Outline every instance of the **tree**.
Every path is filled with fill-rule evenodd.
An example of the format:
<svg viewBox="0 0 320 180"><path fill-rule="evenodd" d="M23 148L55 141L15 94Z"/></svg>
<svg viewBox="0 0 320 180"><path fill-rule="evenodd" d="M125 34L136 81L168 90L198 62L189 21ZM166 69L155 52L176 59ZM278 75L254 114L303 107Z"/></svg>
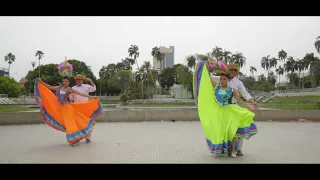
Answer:
<svg viewBox="0 0 320 180"><path fill-rule="evenodd" d="M274 87L276 82L276 76L274 75L274 71L273 73L272 71L268 73L267 81Z"/></svg>
<svg viewBox="0 0 320 180"><path fill-rule="evenodd" d="M291 83L293 89L296 85L297 88L299 84L299 78L297 73L293 72L288 72L287 77L288 78L290 83Z"/></svg>
<svg viewBox="0 0 320 180"><path fill-rule="evenodd" d="M175 77L175 72L173 68L165 68L159 75L159 80L160 80L159 82L161 87L164 88L168 88L172 86L176 82Z"/></svg>
<svg viewBox="0 0 320 180"><path fill-rule="evenodd" d="M276 68L278 59L274 57L269 60L270 64L270 69L274 67L275 68Z"/></svg>
<svg viewBox="0 0 320 180"><path fill-rule="evenodd" d="M209 56L202 54L197 54L195 55L196 59L205 61L209 60Z"/></svg>
<svg viewBox="0 0 320 180"><path fill-rule="evenodd" d="M251 66L250 67L250 72L254 78L254 72L257 72L257 69L255 67Z"/></svg>
<svg viewBox="0 0 320 180"><path fill-rule="evenodd" d="M261 67L266 70L267 70L268 73L271 67L270 66L270 58L269 60L270 55L269 55L265 57L262 57L261 62Z"/></svg>
<svg viewBox="0 0 320 180"><path fill-rule="evenodd" d="M152 48L151 54L153 58L157 58L156 59L160 64L160 72L162 71L164 66L163 64L163 60L164 58L161 52L160 51L160 47L159 49L156 45L156 47Z"/></svg>
<svg viewBox="0 0 320 180"><path fill-rule="evenodd" d="M301 60L297 60L294 67L295 70L298 71L298 78L299 76L298 80L299 78L298 87L301 88L302 88L301 81L300 83L301 77L301 71L305 70L304 69L304 62Z"/></svg>
<svg viewBox="0 0 320 180"><path fill-rule="evenodd" d="M115 65L117 64L110 63L112 64L108 64L108 66L102 66L102 67L99 72L99 75L100 79L110 79L115 75L118 70L117 66Z"/></svg>
<svg viewBox="0 0 320 180"><path fill-rule="evenodd" d="M156 73L151 70L151 65L149 61L144 61L144 63L139 70L135 74L135 79L138 84L140 83L141 85L141 95L142 99L147 98L152 98L153 96L153 91L155 87L156 83L156 79L155 77ZM145 87L147 88L144 88Z"/></svg>
<svg viewBox="0 0 320 180"><path fill-rule="evenodd" d="M231 63L231 61L232 53L229 51L224 50L222 54L223 60L225 64L227 64Z"/></svg>
<svg viewBox="0 0 320 180"><path fill-rule="evenodd" d="M315 79L315 75L320 72L317 72L318 68L317 68L320 63L319 64L320 60L319 58L314 56L314 53L307 53L303 59L304 67L305 65L306 69L309 69L311 76L312 89L313 88L315 88L316 84Z"/></svg>
<svg viewBox="0 0 320 180"><path fill-rule="evenodd" d="M119 70L108 82L108 83L111 87L115 87L116 88L121 89L121 93L123 93L128 90L129 86L130 88L130 83L132 80L132 74L130 70Z"/></svg>
<svg viewBox="0 0 320 180"><path fill-rule="evenodd" d="M211 53L213 57L217 60L222 60L223 55L223 51L222 48L221 48L217 46L214 46L216 47L212 49L212 53Z"/></svg>
<svg viewBox="0 0 320 180"><path fill-rule="evenodd" d="M276 70L277 76L278 74L279 82L279 87L280 85L280 76L284 74L284 70L281 66L281 64Z"/></svg>
<svg viewBox="0 0 320 180"><path fill-rule="evenodd" d="M237 53L239 52L236 53L231 56L231 63L239 64L241 68L242 67L246 64L246 59L243 55L242 53Z"/></svg>
<svg viewBox="0 0 320 180"><path fill-rule="evenodd" d="M9 98L14 97L14 98L19 97L20 93L20 88L19 83L17 83L14 79L7 76L1 76L0 79L0 94L7 94Z"/></svg>
<svg viewBox="0 0 320 180"><path fill-rule="evenodd" d="M190 69L194 69L195 67L196 61L196 57L192 55L191 55L186 58L187 64L187 65Z"/></svg>
<svg viewBox="0 0 320 180"><path fill-rule="evenodd" d="M189 93L193 94L193 74L189 69L189 67L181 64L176 64L173 68L175 72L175 76L176 84L180 84L183 86L181 87L187 88L188 92L191 92Z"/></svg>
<svg viewBox="0 0 320 180"><path fill-rule="evenodd" d="M284 68L287 73L291 72L293 74L295 71L295 65L296 67L295 63L296 63L295 59L291 56L289 57L288 58ZM291 79L291 82L294 83L294 79ZM292 77L292 78L295 76L286 76L288 77ZM294 85L293 83L292 85Z"/></svg>
<svg viewBox="0 0 320 180"><path fill-rule="evenodd" d="M11 54L13 53L8 53L8 55L6 55L4 61L5 59L5 63L6 61L9 65L9 66L8 70L10 76L10 67L11 65L16 59L15 55Z"/></svg>
<svg viewBox="0 0 320 180"><path fill-rule="evenodd" d="M39 65L39 78L41 78L41 69L40 60L43 58L44 54L42 51L37 51L35 55L37 58L38 56L39 63L38 67Z"/></svg>
<svg viewBox="0 0 320 180"><path fill-rule="evenodd" d="M278 52L278 57L280 61L283 61L283 67L284 67L286 63L287 54L282 48L281 51ZM284 74L286 73L285 71Z"/></svg>
<svg viewBox="0 0 320 180"><path fill-rule="evenodd" d="M316 49L319 54L320 52L320 36L318 36L315 42L315 44L314 44Z"/></svg>
<svg viewBox="0 0 320 180"><path fill-rule="evenodd" d="M42 77L41 79L48 84L53 85L57 85L58 82L61 82L62 78L59 73L57 68L57 64L45 64L47 65L42 65ZM33 70L31 70L27 73L26 78L27 82L25 84L26 91L32 93L34 92L34 81L37 77L38 79L40 65L38 67Z"/></svg>
<svg viewBox="0 0 320 180"><path fill-rule="evenodd" d="M36 65L36 62L34 61L32 62L31 63L33 71Z"/></svg>
<svg viewBox="0 0 320 180"><path fill-rule="evenodd" d="M133 60L134 58L136 65L137 63L137 69L139 69L139 68L138 64L137 59L139 56L139 49L137 45L131 45L128 50L129 56L130 57L134 56L133 57Z"/></svg>

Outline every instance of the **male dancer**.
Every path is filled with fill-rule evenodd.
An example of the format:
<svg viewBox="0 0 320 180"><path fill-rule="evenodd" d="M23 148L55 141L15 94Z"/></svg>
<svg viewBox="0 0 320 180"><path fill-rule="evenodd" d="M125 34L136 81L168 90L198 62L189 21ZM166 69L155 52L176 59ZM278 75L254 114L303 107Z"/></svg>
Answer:
<svg viewBox="0 0 320 180"><path fill-rule="evenodd" d="M228 66L227 64L227 69L229 69L230 75L231 81L230 79L229 85L233 88L237 89L238 91L245 100L250 103L256 108L259 108L258 102L257 104L252 97L247 91L245 87L242 82L237 77L239 70L240 69L238 64L229 64ZM239 150L237 152L237 156L243 156L242 148L243 144L243 139L239 139L238 142L238 146ZM238 104L235 98L232 98L232 103L236 105L238 105Z"/></svg>
<svg viewBox="0 0 320 180"><path fill-rule="evenodd" d="M233 88L237 89L238 91L241 95L246 101L251 103L255 108L259 108L259 105L258 105L247 91L245 87L241 81L236 77L238 74L240 69L238 64L229 64L228 66L227 64L227 69L229 69L230 75L231 81L230 79L229 85ZM243 144L243 139L239 139L237 145L239 149L237 152L237 156L243 156L242 148ZM239 105L234 97L232 99L232 103L236 105ZM212 79L217 82L216 78L215 77L211 75L211 79ZM228 154L231 155L231 153Z"/></svg>
<svg viewBox="0 0 320 180"><path fill-rule="evenodd" d="M76 82L76 85L72 87L72 88L81 93L85 94L89 94L91 92L95 92L96 90L96 86L90 78L86 78L85 76L81 74L77 74L74 78ZM78 96L80 95L73 94L73 98L74 102L85 102L89 100L88 97ZM91 134L84 139L86 139L86 143L90 143L91 141ZM90 84L83 84L84 81L88 82Z"/></svg>

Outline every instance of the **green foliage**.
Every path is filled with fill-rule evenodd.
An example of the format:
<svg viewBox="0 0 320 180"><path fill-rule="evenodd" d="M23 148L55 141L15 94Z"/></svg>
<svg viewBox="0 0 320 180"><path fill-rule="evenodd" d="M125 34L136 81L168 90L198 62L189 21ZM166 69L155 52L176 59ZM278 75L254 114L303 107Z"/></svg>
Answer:
<svg viewBox="0 0 320 180"><path fill-rule="evenodd" d="M119 89L123 92L128 89L132 80L132 74L130 70L120 70L108 81L109 87L111 87Z"/></svg>
<svg viewBox="0 0 320 180"><path fill-rule="evenodd" d="M45 82L50 85L57 85L60 81L61 83L62 78L58 71L57 66L59 64L44 64L46 65L41 65L41 79ZM96 79L91 70L84 62L81 62L77 60L69 60L68 62L73 65L73 70L74 74L81 73L92 79L94 83L96 83ZM29 92L33 93L34 89L34 80L39 77L39 66L33 70L29 71L26 77L27 82L25 84L26 91ZM75 84L75 82L73 78L71 78L70 86L76 85Z"/></svg>
<svg viewBox="0 0 320 180"><path fill-rule="evenodd" d="M0 94L7 94L9 98L14 97L19 97L21 92L20 93L20 88L18 83L12 78L6 76L2 76L1 78L0 76Z"/></svg>
<svg viewBox="0 0 320 180"><path fill-rule="evenodd" d="M159 75L159 82L161 87L164 88L168 88L172 86L173 86L173 85L176 81L175 76L176 78L175 70L172 68L165 68Z"/></svg>

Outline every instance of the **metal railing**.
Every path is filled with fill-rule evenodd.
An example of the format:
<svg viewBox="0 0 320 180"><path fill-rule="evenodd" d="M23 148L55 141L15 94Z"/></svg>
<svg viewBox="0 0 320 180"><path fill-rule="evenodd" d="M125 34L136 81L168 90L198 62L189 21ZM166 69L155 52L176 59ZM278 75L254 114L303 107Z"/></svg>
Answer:
<svg viewBox="0 0 320 180"><path fill-rule="evenodd" d="M320 100L308 100L307 98L304 100L290 100L272 101L266 102L261 105L262 107L267 108L281 109L294 110L320 110Z"/></svg>

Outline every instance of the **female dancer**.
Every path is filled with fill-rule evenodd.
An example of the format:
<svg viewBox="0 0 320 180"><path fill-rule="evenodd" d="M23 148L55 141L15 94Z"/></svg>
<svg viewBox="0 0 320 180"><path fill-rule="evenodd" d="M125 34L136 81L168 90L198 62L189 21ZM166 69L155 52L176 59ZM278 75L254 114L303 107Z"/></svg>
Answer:
<svg viewBox="0 0 320 180"><path fill-rule="evenodd" d="M196 66L196 70L194 74L194 90L196 101L198 105L198 111L202 126L206 135L207 143L211 153L216 154L228 155L228 151L231 151L231 157L236 157L236 153L237 149L236 144L238 138L248 139L257 133L257 128L253 121L254 115L253 111L254 109L247 106L247 104L242 101L237 90L228 86L228 81L230 80L228 70L219 66L217 68L211 63L207 61L199 61ZM211 70L214 66L216 75L220 75L220 84L210 79L209 74L209 66ZM235 97L239 104L247 108L247 109L236 106L230 103L233 96Z"/></svg>
<svg viewBox="0 0 320 180"><path fill-rule="evenodd" d="M60 86L51 86L38 79L35 80L35 90L34 90L36 99L40 107L40 112L44 119L44 122L50 126L55 129L66 133L66 137L69 144L74 145L79 144L80 140L86 137L92 133L93 127L95 124L94 118L102 112L102 108L98 98L93 97L79 92L69 87L70 80L68 76L72 74L72 67L66 60L63 64L63 68L58 68L62 75L64 75L62 83ZM70 97L71 92L83 96L93 98L95 98L91 100L86 102L78 103L70 103ZM51 90L56 90L56 95L53 94Z"/></svg>

